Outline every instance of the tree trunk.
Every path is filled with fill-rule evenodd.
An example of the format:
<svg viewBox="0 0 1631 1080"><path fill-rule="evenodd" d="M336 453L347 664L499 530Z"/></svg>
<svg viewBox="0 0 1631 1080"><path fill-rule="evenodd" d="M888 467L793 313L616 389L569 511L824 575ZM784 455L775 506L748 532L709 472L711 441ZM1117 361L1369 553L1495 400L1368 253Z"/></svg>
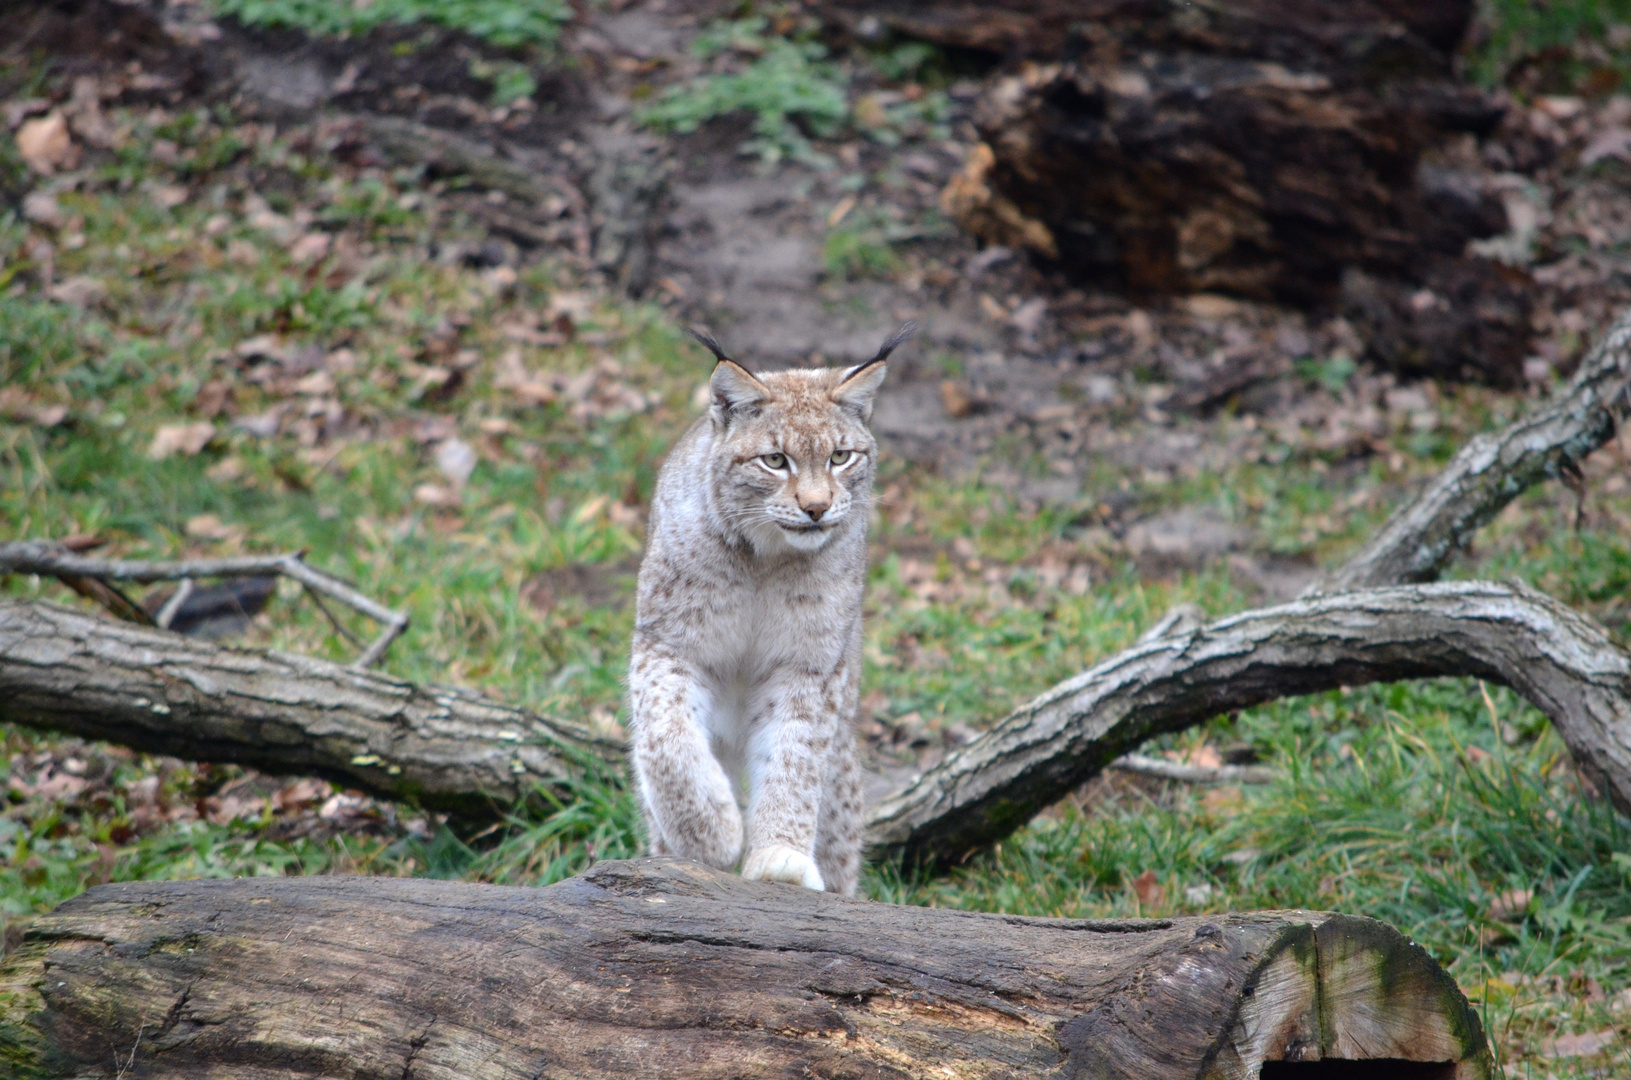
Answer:
<svg viewBox="0 0 1631 1080"><path fill-rule="evenodd" d="M1001 839L1126 752L1157 734L1180 730L1230 710L1349 685L1448 675L1477 677L1513 687L1550 718L1584 775L1604 788L1619 808L1631 813L1631 660L1590 620L1533 589L1482 582L1453 582L1342 593L1248 612L1142 643L1043 693L874 809L869 819L869 853L873 858L901 855L909 862L943 865Z"/></svg>
<svg viewBox="0 0 1631 1080"><path fill-rule="evenodd" d="M1377 1075L1483 1080L1493 1072L1480 1022L1449 976L1423 950L1380 922L1306 911L1106 922L1002 916L884 905L737 878L671 859L602 863L581 877L541 890L410 879L308 878L123 884L97 887L34 922L0 972L0 1056L15 1077L285 1077L295 1075L468 1080L526 1077L936 1077L1257 1078L1263 1062L1377 1061ZM1307 1064L1296 1075L1326 1075Z"/></svg>
<svg viewBox="0 0 1631 1080"><path fill-rule="evenodd" d="M292 654L223 647L175 633L92 617L50 604L0 601L0 721L117 742L143 752L246 765L269 772L319 775L378 796L408 800L470 820L499 819L539 785L554 786L591 764L620 769L620 748L564 724L454 688L424 687L382 674Z"/></svg>

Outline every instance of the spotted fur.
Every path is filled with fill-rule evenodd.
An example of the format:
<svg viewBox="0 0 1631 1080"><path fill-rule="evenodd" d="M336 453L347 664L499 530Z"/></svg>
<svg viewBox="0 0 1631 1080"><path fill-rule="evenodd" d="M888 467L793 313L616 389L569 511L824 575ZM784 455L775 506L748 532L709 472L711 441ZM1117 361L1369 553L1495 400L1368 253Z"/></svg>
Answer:
<svg viewBox="0 0 1631 1080"><path fill-rule="evenodd" d="M710 337L697 335L720 359L710 380L711 406L675 447L659 476L639 583L629 678L632 763L653 853L680 855L757 878L853 895L859 872L862 805L853 724L858 698L867 531L877 447L867 425L888 354L911 333L909 324L865 364L846 369L792 370L755 376L728 358Z"/></svg>

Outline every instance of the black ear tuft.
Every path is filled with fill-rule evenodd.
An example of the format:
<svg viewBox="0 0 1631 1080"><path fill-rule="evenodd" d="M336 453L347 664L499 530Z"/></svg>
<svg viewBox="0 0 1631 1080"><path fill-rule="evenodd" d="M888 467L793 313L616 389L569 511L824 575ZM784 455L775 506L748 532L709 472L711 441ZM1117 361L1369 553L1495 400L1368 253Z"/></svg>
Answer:
<svg viewBox="0 0 1631 1080"><path fill-rule="evenodd" d="M718 362L732 362L714 336L706 329L696 326L686 328L687 333L711 352Z"/></svg>
<svg viewBox="0 0 1631 1080"><path fill-rule="evenodd" d="M874 356L846 372L844 381L847 382L872 366L883 362L900 346L917 335L919 327L914 321L907 321L884 341Z"/></svg>

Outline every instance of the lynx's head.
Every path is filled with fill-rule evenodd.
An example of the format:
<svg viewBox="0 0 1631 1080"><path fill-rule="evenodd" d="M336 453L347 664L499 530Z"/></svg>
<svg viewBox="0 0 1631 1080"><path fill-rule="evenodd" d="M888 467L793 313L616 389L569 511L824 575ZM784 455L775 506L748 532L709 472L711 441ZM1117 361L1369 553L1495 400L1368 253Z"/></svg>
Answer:
<svg viewBox="0 0 1631 1080"><path fill-rule="evenodd" d="M885 359L916 331L909 322L885 341L874 357L854 367L784 371L755 375L725 355L710 335L692 332L718 359L710 381L714 504L730 531L743 537L761 554L817 551L858 521L864 530L876 463L877 445L868 427L874 396L886 373Z"/></svg>

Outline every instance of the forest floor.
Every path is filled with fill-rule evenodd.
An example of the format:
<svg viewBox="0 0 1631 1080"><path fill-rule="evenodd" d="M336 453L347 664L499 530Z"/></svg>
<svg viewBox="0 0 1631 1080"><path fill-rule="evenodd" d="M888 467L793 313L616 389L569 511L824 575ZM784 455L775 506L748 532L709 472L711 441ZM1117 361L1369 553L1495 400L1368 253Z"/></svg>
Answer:
<svg viewBox="0 0 1631 1080"><path fill-rule="evenodd" d="M616 730L645 510L662 453L694 416L710 362L679 328L700 319L753 366L861 357L907 317L925 332L892 368L875 421L883 446L868 596L862 729L878 795L1035 693L1125 645L1176 601L1219 614L1290 595L1365 537L1473 433L1497 427L1545 397L1631 292L1631 98L1531 97L1490 141L1444 150L1500 170L1510 191L1508 251L1536 281L1535 354L1519 390L1413 382L1368 367L1358 335L1342 318L1211 296L1145 306L1049 278L1013 253L979 247L939 217L937 193L967 153L975 72L931 52L827 40L798 19L715 19L704 5L597 7L544 52L427 24L376 27L339 40L215 19L203 4L93 6L100 17L56 22L32 9L0 15L1 56L0 215L0 536L78 540L110 559L296 550L414 618L384 666L404 678L464 685L608 731ZM1000 846L941 879L870 867L864 889L877 900L1083 917L1275 907L1326 908L1389 920L1435 953L1479 1007L1508 1076L1620 1076L1631 1062L1631 824L1584 786L1543 716L1500 686L1444 680L1354 689L1247 710L1147 748L1188 763L1261 762L1278 771L1273 784L1203 788L1107 773ZM0 904L9 943L32 915L100 881L238 874L372 873L543 883L638 849L635 814L620 777L591 779L557 813L458 838L434 819L308 779L167 759L2 727L9 772L0 823ZM1631 645L1631 434L1590 458L1582 487L1535 489L1488 526L1453 575L1521 579L1592 615ZM232 641L348 660L353 650L296 589L280 588L264 612L213 627ZM709 120L707 95L791 81L798 101L836 92L836 119ZM428 168L393 150L382 117L461 139ZM82 603L56 583L18 576L3 595ZM41 145L25 124L64 118L63 141ZM467 166L471 146L514 166L489 176Z"/></svg>

